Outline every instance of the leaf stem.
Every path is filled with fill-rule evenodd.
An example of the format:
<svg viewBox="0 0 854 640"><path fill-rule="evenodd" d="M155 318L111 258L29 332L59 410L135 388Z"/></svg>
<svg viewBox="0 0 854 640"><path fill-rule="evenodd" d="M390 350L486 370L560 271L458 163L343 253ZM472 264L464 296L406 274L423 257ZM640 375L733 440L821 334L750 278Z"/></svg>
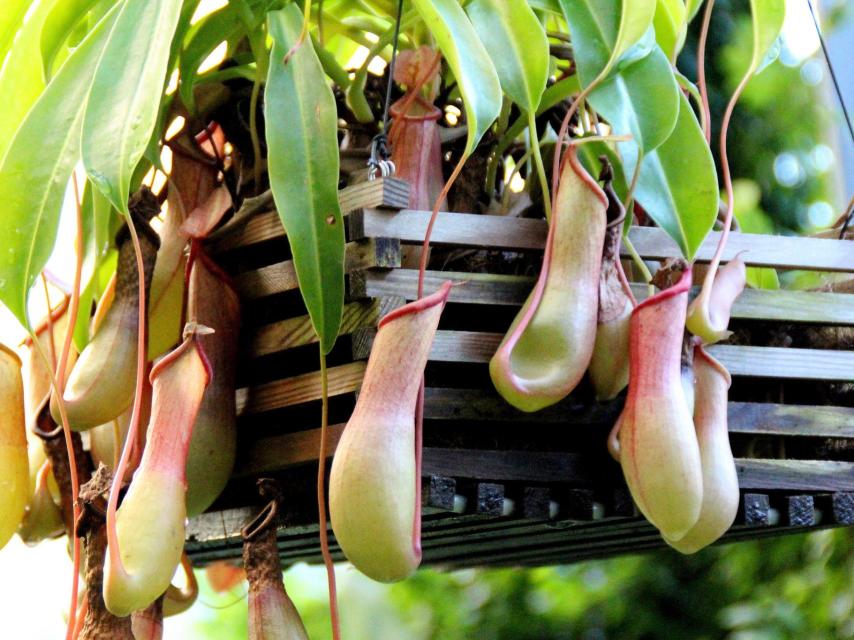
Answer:
<svg viewBox="0 0 854 640"><path fill-rule="evenodd" d="M254 192L256 196L260 193L261 171L261 151L257 125L257 107L263 70L260 65L256 65L256 74L252 89L249 108L250 110L249 119L250 135L254 158L253 167ZM213 139L211 144L215 147Z"/></svg>
<svg viewBox="0 0 854 640"><path fill-rule="evenodd" d="M712 284L727 243L732 224L734 209L734 193L731 174L727 152L727 137L729 124L736 104L753 73L746 73L732 95L728 103L721 122L720 143L719 152L727 203L722 229L717 248L710 262L704 281L704 288Z"/></svg>
<svg viewBox="0 0 854 640"><path fill-rule="evenodd" d="M76 259L74 281L69 309L69 320L58 365L54 369L42 347L35 332L29 325L27 328L36 352L46 368L51 372L50 381L53 392L56 395L68 457L72 492L72 510L74 524L80 516L80 508L78 503L79 479L70 426L67 415L65 402L63 398L67 366L79 304L84 247L82 213L75 171L72 176L76 207L76 235L75 239ZM73 577L68 623L66 633L66 640L71 640L74 634L78 609L78 599L80 558L80 540L70 531L72 547ZM48 300L48 315L52 314Z"/></svg>
<svg viewBox="0 0 854 640"><path fill-rule="evenodd" d="M332 632L333 640L339 640L341 636L340 631L340 623L338 611L336 581L334 563L330 553L327 528L326 497L325 481L326 477L326 464L328 445L328 377L326 355L321 347L319 352L321 381L321 429L317 481L317 502L319 518L319 527L321 551L326 569L328 586Z"/></svg>
<svg viewBox="0 0 854 640"><path fill-rule="evenodd" d="M706 46L714 0L708 0L705 9L699 38L697 56L698 86L702 102L701 107L703 130L707 143L710 143L711 139L710 107L705 72L705 58Z"/></svg>
<svg viewBox="0 0 854 640"><path fill-rule="evenodd" d="M648 286L648 295L652 296L654 292L654 287L652 284L652 275L645 263L634 247L633 244L627 235L623 237L623 242L629 252L634 263L637 267Z"/></svg>
<svg viewBox="0 0 854 640"><path fill-rule="evenodd" d="M548 184L536 127L536 119L534 111L530 110L528 113L528 122L530 143L533 150L535 164L538 175L543 196L543 202L547 221L551 220L551 200L549 196Z"/></svg>
<svg viewBox="0 0 854 640"><path fill-rule="evenodd" d="M420 258L417 291L417 298L423 297L424 280L429 254L429 246L432 233L438 214L441 204L447 196L451 188L458 177L470 154L463 154L442 189L435 202L425 234Z"/></svg>

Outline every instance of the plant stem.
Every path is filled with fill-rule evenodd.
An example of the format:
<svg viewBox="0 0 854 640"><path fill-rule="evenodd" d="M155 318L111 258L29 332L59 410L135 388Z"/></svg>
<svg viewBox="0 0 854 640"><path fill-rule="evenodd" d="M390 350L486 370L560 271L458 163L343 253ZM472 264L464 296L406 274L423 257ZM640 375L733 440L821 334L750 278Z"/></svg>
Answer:
<svg viewBox="0 0 854 640"><path fill-rule="evenodd" d="M249 121L251 142L254 156L253 169L254 191L256 197L260 192L261 170L261 152L260 143L257 126L257 114L256 114L262 76L262 70L261 65L256 65L256 76L254 81L250 98L250 108ZM211 139L212 145L216 145Z"/></svg>
<svg viewBox="0 0 854 640"><path fill-rule="evenodd" d="M442 189L435 202L425 234L420 259L417 292L417 298L423 297L423 291L425 274L428 260L430 239L439 210L441 204L448 194L450 189L458 177L469 156L468 154L463 154Z"/></svg>
<svg viewBox="0 0 854 640"><path fill-rule="evenodd" d="M330 553L328 540L325 485L326 463L328 444L328 377L326 355L320 347L321 399L321 424L320 447L318 463L317 488L317 497L319 521L320 544L327 575L332 632L333 640L340 640L340 622L338 613L337 594L334 563Z"/></svg>
<svg viewBox="0 0 854 640"><path fill-rule="evenodd" d="M84 247L83 236L82 213L75 172L72 176L76 207L76 236L75 241L76 255L75 274L69 310L69 320L58 365L55 369L51 364L41 345L35 332L31 327L27 327L36 352L48 371L52 372L50 379L52 390L56 395L68 457L72 492L73 519L75 523L81 514L78 502L79 480L70 426L63 397L67 365L79 303ZM75 631L78 606L79 570L80 564L80 540L70 531L72 546L73 576L66 640L72 640ZM50 305L48 300L48 317L51 313Z"/></svg>
<svg viewBox="0 0 854 640"><path fill-rule="evenodd" d="M702 102L702 120L704 124L703 130L708 144L711 140L710 108L705 73L705 57L706 45L712 11L714 4L714 0L707 0L707 4L704 13L698 45L697 57L698 79L698 86Z"/></svg>
<svg viewBox="0 0 854 640"><path fill-rule="evenodd" d="M727 206L723 223L723 227L715 253L710 262L704 281L704 288L712 284L728 240L728 236L731 229L734 210L734 194L732 180L727 152L727 137L729 125L734 108L740 96L753 74L749 73L744 76L732 95L728 103L721 123L720 142L719 151L727 202Z"/></svg>
<svg viewBox="0 0 854 640"><path fill-rule="evenodd" d="M501 201L502 210L506 210L509 200L509 195L510 191L509 186L513 179L534 152L534 147L531 147L519 160L515 165L505 185L502 195L502 203ZM547 220L550 216L550 209L547 213ZM547 198L547 192L544 191L544 198ZM545 178L544 172L540 178ZM543 188L548 189L547 184Z"/></svg>
<svg viewBox="0 0 854 640"><path fill-rule="evenodd" d="M532 110L528 112L529 137L534 154L534 159L543 195L543 202L547 221L551 219L551 201L549 196L548 183L536 128L536 119L534 111Z"/></svg>
<svg viewBox="0 0 854 640"><path fill-rule="evenodd" d="M652 284L652 275L647 266L641 257L637 252L628 236L624 236L623 242L629 252L634 263L638 268L648 286L648 295L651 296L654 294L654 287Z"/></svg>

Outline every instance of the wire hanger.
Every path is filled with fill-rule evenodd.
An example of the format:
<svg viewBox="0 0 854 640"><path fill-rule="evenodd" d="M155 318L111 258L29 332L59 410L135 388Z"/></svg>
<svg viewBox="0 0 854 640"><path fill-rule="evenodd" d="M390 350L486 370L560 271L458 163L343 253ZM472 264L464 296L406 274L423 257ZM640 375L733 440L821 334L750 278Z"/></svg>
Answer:
<svg viewBox="0 0 854 640"><path fill-rule="evenodd" d="M389 72L384 105L382 130L371 140L370 157L367 163L369 170L368 176L369 180L373 180L379 175L386 177L394 175L396 167L390 157L387 134L389 123L389 113L396 58L398 49L403 0L399 0L394 33L392 55L389 67Z"/></svg>

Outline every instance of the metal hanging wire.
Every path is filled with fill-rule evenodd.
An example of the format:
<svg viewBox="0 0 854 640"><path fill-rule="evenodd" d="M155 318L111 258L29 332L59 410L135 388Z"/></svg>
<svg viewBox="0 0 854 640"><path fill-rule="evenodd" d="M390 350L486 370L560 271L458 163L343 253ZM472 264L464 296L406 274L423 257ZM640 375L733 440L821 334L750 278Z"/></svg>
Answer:
<svg viewBox="0 0 854 640"><path fill-rule="evenodd" d="M827 46L820 27L817 14L814 8L811 0L806 0L819 40L821 49L827 65L835 91L843 113L852 143L854 143L854 128L845 101L844 96L841 90L833 64L829 55ZM843 239L854 214L854 209L850 208L841 227L839 238Z"/></svg>
<svg viewBox="0 0 854 640"><path fill-rule="evenodd" d="M384 104L382 130L371 140L370 157L367 163L369 170L369 180L373 180L379 175L386 177L393 175L395 171L395 166L390 157L387 134L389 125L389 114L393 81L398 47L403 4L403 0L399 0L397 10L393 40L392 56L389 66L388 79Z"/></svg>
<svg viewBox="0 0 854 640"><path fill-rule="evenodd" d="M849 133L854 143L854 129L835 71L834 67L829 55L826 43L821 30L818 19L811 0L807 0L808 5L812 19L814 23L821 47L832 81L836 94L842 109Z"/></svg>

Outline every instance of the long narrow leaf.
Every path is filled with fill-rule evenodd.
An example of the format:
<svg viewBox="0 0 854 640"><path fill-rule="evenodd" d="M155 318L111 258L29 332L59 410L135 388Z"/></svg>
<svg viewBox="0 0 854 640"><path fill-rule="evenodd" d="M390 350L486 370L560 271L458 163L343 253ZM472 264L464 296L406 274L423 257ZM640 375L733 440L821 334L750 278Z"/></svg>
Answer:
<svg viewBox="0 0 854 640"><path fill-rule="evenodd" d="M474 0L467 5L466 10L479 37L495 66L502 88L507 95L526 112L534 111L539 104L549 75L549 46L544 29L526 0Z"/></svg>
<svg viewBox="0 0 854 640"><path fill-rule="evenodd" d="M305 40L285 65L282 60L298 38L302 25L302 15L294 3L285 9L268 13L268 29L273 41L265 93L264 109L270 183L277 209L288 236L301 292L323 351L328 353L334 344L341 323L344 293L344 230L337 192L339 169L336 104L310 40Z"/></svg>
<svg viewBox="0 0 854 640"><path fill-rule="evenodd" d="M17 129L45 87L40 48L40 35L45 21L53 6L63 0L45 0L38 4L18 31L14 42L0 71L0 96L3 96L3 104L0 110L0 159L4 156L9 144Z"/></svg>
<svg viewBox="0 0 854 640"><path fill-rule="evenodd" d="M105 49L96 69L89 99L83 120L82 153L84 165L90 178L120 212L127 213L127 203L133 171L146 150L155 124L166 75L171 42L178 20L182 2L178 0L124 0Z"/></svg>
<svg viewBox="0 0 854 640"><path fill-rule="evenodd" d="M107 15L72 54L30 111L10 144L8 151L0 166L0 228L4 229L3 249L0 253L0 298L23 325L27 325L27 300L29 291L52 251L56 236L59 215L68 179L79 156L79 139L84 105L91 86L95 66L106 45L107 37L116 15L115 10Z"/></svg>
<svg viewBox="0 0 854 640"><path fill-rule="evenodd" d="M221 42L230 40L237 34L242 31L242 25L235 5L226 5L225 7L206 17L204 21L194 26L187 36L188 40L181 54L179 64L179 93L183 103L192 114L196 109L194 90L197 79L197 71L202 62Z"/></svg>
<svg viewBox="0 0 854 640"><path fill-rule="evenodd" d="M55 4L46 19L40 37L40 47L45 76L49 78L52 74L54 64L62 46L75 28L86 17L89 12L101 0L64 0ZM117 0L113 0L110 5L114 5Z"/></svg>
<svg viewBox="0 0 854 640"><path fill-rule="evenodd" d="M471 153L484 134L500 113L502 98L500 83L494 66L468 18L457 0L412 0L438 44L456 79L464 104L468 128L465 154Z"/></svg>
<svg viewBox="0 0 854 640"><path fill-rule="evenodd" d="M4 0L3 10L0 14L0 65L14 38L16 33L21 26L25 15L30 5L30 0Z"/></svg>

